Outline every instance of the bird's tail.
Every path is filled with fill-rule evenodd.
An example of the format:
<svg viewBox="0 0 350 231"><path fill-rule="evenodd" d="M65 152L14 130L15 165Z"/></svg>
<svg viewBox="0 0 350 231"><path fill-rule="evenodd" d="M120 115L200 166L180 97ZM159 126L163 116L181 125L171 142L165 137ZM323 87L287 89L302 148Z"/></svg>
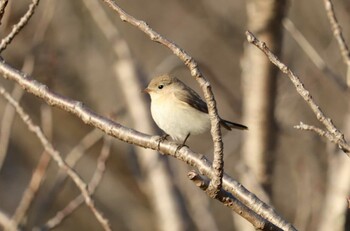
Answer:
<svg viewBox="0 0 350 231"><path fill-rule="evenodd" d="M222 126L228 130L237 129L244 130L248 130L248 127L244 125L236 123L221 119L220 124Z"/></svg>

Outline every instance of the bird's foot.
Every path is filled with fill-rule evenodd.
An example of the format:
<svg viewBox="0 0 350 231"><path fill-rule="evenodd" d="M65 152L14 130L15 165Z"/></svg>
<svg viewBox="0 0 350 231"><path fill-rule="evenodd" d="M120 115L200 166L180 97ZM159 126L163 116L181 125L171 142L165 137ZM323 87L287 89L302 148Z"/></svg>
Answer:
<svg viewBox="0 0 350 231"><path fill-rule="evenodd" d="M157 139L158 143L158 147L157 145L158 151L160 150L160 146L161 142L165 141L166 139L167 141L167 137L170 135L166 134L164 134Z"/></svg>
<svg viewBox="0 0 350 231"><path fill-rule="evenodd" d="M188 133L182 144L178 146L175 152L176 154L181 148L185 147L189 147L186 145L185 144L190 135L190 133Z"/></svg>

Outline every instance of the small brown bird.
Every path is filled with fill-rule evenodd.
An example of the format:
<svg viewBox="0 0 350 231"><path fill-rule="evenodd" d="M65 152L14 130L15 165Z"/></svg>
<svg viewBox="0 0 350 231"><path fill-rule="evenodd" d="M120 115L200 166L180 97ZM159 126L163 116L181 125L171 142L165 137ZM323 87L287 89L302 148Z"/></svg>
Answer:
<svg viewBox="0 0 350 231"><path fill-rule="evenodd" d="M148 86L144 91L150 94L151 100L151 114L156 124L167 134L171 136L174 140L183 141L183 145L191 134L195 135L203 133L210 129L210 119L208 113L208 109L207 105L196 92L175 77L172 77L168 75L162 75L153 79L152 79ZM243 130L249 129L246 126L236 123L221 119L220 120L220 125L229 130L233 128Z"/></svg>

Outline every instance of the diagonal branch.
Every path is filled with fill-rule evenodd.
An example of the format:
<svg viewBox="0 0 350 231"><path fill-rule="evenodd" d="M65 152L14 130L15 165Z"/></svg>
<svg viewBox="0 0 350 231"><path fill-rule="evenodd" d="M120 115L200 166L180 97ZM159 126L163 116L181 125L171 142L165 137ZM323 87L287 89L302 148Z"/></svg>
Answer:
<svg viewBox="0 0 350 231"><path fill-rule="evenodd" d="M108 220L105 219L100 211L95 207L94 202L91 197L88 188L86 184L76 172L66 164L62 158L57 150L55 150L51 143L48 140L41 130L40 127L34 124L29 116L23 110L19 105L6 91L3 87L0 87L0 94L4 96L5 99L13 106L20 117L27 126L30 131L34 133L42 144L46 152L48 152L57 163L59 167L66 171L67 173L80 190L87 206L89 207L97 219L105 230L111 230Z"/></svg>
<svg viewBox="0 0 350 231"><path fill-rule="evenodd" d="M107 134L112 136L122 141L142 147L158 150L158 144L162 153L172 156L198 169L200 173L211 179L215 176L211 163L201 154L192 152L189 148L185 147L177 151L178 147L176 143L165 141L159 145L159 136L150 136L123 126L97 114L84 106L81 102L69 99L52 92L44 85L37 81L30 78L26 75L3 62L0 62L0 75L7 79L17 82L23 88L28 92L42 99L48 104L62 109L78 117L85 123L100 129ZM283 230L292 231L296 230L291 224L286 221L271 207L263 202L239 183L224 173L222 180L224 189L229 192L250 209ZM65 162L60 160L60 165Z"/></svg>
<svg viewBox="0 0 350 231"><path fill-rule="evenodd" d="M5 9L8 3L8 0L0 0L0 26L1 24L2 18L5 12Z"/></svg>
<svg viewBox="0 0 350 231"><path fill-rule="evenodd" d="M116 12L118 13L122 21L128 22L130 24L136 27L150 37L151 40L159 43L165 46L171 50L179 59L183 61L185 65L189 68L191 74L197 81L201 87L205 97L208 107L209 114L211 122L211 133L214 145L214 154L213 167L215 174L210 183L210 189L213 193L210 196L215 197L217 193L220 189L222 185L223 165L223 145L221 132L220 127L220 120L216 106L216 102L214 96L212 92L210 83L205 79L199 69L196 61L187 53L174 43L168 40L155 31L143 21L139 20L128 14L117 5L114 1L110 0L102 0L105 2Z"/></svg>
<svg viewBox="0 0 350 231"><path fill-rule="evenodd" d="M324 0L325 7L329 21L330 21L331 26L334 36L337 41L341 54L342 54L344 63L350 68L350 51L345 41L342 31L341 26L340 26L336 17L333 5L331 0Z"/></svg>
<svg viewBox="0 0 350 231"><path fill-rule="evenodd" d="M4 50L5 50L8 44L10 44L13 39L21 30L28 22L33 14L40 0L33 0L31 4L30 4L27 12L23 16L17 24L13 26L12 30L9 35L2 39L0 45L0 53Z"/></svg>
<svg viewBox="0 0 350 231"><path fill-rule="evenodd" d="M88 188L89 192L92 194L94 193L101 180L106 168L106 163L109 157L111 148L112 141L111 137L105 135L104 139L104 143L100 153L100 156L98 157L97 166L95 171L89 183ZM78 208L79 208L84 201L83 195L79 195L70 202L69 202L67 206L57 213L53 218L49 219L46 223L42 228L42 229L46 230L50 230L55 228L56 227L65 219L71 214Z"/></svg>
<svg viewBox="0 0 350 231"><path fill-rule="evenodd" d="M254 45L264 52L271 62L277 66L281 71L287 75L295 86L297 91L309 105L312 110L318 119L334 137L335 142L350 158L350 145L346 141L343 134L337 129L333 123L330 118L326 117L320 108L313 99L310 93L304 86L299 77L295 75L292 71L273 54L264 42L259 41L251 32L247 31L246 35L248 42Z"/></svg>
<svg viewBox="0 0 350 231"><path fill-rule="evenodd" d="M218 194L217 198L215 198L225 205L230 208L238 214L239 214L253 225L256 230L269 231L278 230L276 231L281 231L281 229L277 227L273 224L267 221L252 211L241 203L240 201L235 198L229 193L224 190L221 189ZM208 193L207 188L208 190L209 183L198 174L194 171L190 171L188 174L188 178L198 187L204 191Z"/></svg>

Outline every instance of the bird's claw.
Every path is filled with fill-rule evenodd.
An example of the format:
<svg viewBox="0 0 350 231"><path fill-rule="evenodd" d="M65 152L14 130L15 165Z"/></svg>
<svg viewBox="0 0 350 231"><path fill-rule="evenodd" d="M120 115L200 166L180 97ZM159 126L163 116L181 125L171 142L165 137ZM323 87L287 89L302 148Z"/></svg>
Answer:
<svg viewBox="0 0 350 231"><path fill-rule="evenodd" d="M160 150L160 146L161 142L165 141L166 139L167 141L167 137L170 135L167 134L165 134L161 136L157 139L158 143L158 146L157 144L158 152Z"/></svg>

